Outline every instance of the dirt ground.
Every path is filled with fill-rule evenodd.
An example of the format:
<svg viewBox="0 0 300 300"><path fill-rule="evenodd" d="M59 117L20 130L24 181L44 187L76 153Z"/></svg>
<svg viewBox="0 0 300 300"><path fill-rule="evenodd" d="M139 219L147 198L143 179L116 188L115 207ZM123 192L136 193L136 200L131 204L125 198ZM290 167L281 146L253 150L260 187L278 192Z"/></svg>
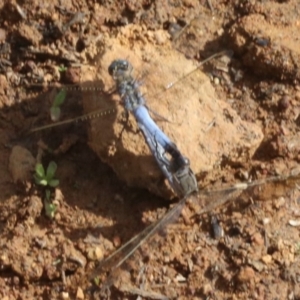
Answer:
<svg viewBox="0 0 300 300"><path fill-rule="evenodd" d="M120 152L120 123L124 118L122 105L115 101L106 101L109 77L104 78L109 62L108 53L116 53L139 66L137 73L145 84L154 88L146 91L147 104L172 121L159 123L189 156L200 186L212 187L292 172L298 169L300 144L299 128L300 98L300 4L298 0L282 1L131 1L62 1L40 2L35 0L26 2L0 1L0 217L0 299L291 299L300 299L300 210L299 185L292 185L282 197L260 197L256 195L244 197L207 215L197 216L192 205L186 205L179 218L147 244L122 266L110 274L104 269L94 281L89 278L98 262L159 218L178 200L162 191L161 175L154 166L140 135L132 118L123 136L128 142L130 155L114 155ZM230 123L257 133L254 141L237 138L234 129L224 130L214 159L202 156L205 170L200 171L201 157L194 149L205 148L205 142L197 135L202 129L196 129L186 136L187 128L176 124L186 122L193 128L198 121L192 113L196 111L200 122L208 123L208 112L198 106L206 89L211 89L207 96L215 95L228 119ZM170 79L162 74L153 77L143 74L144 68L157 57L148 50L173 57L175 67L180 62L175 53L190 61L181 65L195 64L220 51L227 50L229 55L208 62L186 82L176 84L178 90L188 97L186 109L183 102L172 102L171 90L159 91L160 78L164 86ZM60 89L48 86L68 86L68 97L63 105L61 120L78 117L95 109L115 109L113 113L88 122L82 122L30 133L30 129L51 123L49 112L54 99ZM34 182L33 171L37 161L46 166L54 160L58 167L55 177L59 179L58 188L49 189L53 210L47 206L45 190ZM168 71L175 81L186 73L175 68ZM188 87L198 93L199 101L190 102ZM213 234L216 222L222 230L220 235ZM217 127L220 122L216 118L208 127ZM159 93L161 99L157 102L151 95ZM87 103L96 95L96 104ZM156 66L164 65L164 61L158 61ZM214 145L212 138L206 144Z"/></svg>

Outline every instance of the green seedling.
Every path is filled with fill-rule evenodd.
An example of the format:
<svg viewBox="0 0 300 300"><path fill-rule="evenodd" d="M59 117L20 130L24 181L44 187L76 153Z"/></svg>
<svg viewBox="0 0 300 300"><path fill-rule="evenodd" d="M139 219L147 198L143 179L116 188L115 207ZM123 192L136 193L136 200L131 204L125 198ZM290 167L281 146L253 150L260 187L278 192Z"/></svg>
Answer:
<svg viewBox="0 0 300 300"><path fill-rule="evenodd" d="M51 161L48 166L46 172L42 164L37 164L35 168L35 172L34 176L36 184L41 185L47 187L45 186L53 187L57 187L59 183L59 180L54 178L56 170L57 170L57 165L55 162Z"/></svg>
<svg viewBox="0 0 300 300"><path fill-rule="evenodd" d="M100 280L99 276L97 276L94 278L94 282L98 287L100 284Z"/></svg>
<svg viewBox="0 0 300 300"><path fill-rule="evenodd" d="M45 187L45 196L44 201L45 213L48 218L53 219L57 210L57 209L56 205L52 203L51 198L51 192L50 188L54 188L58 186L59 182L59 180L54 178L56 170L57 170L57 165L55 162L51 161L48 166L46 172L42 164L37 164L35 168L35 172L34 176L36 184Z"/></svg>
<svg viewBox="0 0 300 300"><path fill-rule="evenodd" d="M55 98L52 105L50 109L50 112L51 120L55 122L59 120L61 114L61 110L60 106L64 103L66 96L66 91L67 90L63 89L55 96Z"/></svg>
<svg viewBox="0 0 300 300"><path fill-rule="evenodd" d="M56 205L52 203L46 199L44 201L45 213L48 218L53 219L57 210L57 209Z"/></svg>
<svg viewBox="0 0 300 300"><path fill-rule="evenodd" d="M59 72L66 72L67 68L68 67L66 67L62 65L63 66L59 66L58 69Z"/></svg>

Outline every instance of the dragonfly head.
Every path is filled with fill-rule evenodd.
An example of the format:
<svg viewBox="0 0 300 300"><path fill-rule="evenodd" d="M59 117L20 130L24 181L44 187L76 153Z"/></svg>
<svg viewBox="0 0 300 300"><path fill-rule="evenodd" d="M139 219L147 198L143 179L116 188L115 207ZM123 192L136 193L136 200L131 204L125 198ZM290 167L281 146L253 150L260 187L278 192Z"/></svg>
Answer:
<svg viewBox="0 0 300 300"><path fill-rule="evenodd" d="M113 77L113 79L120 82L129 79L127 78L131 78L131 73L133 69L132 65L126 60L120 59L116 60L114 60L110 65L108 69L109 74Z"/></svg>

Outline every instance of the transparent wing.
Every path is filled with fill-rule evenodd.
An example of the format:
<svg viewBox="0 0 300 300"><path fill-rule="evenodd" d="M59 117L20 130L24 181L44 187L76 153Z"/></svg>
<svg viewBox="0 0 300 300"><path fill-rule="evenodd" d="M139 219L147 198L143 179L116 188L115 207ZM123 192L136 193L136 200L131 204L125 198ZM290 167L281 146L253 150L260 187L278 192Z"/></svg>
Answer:
<svg viewBox="0 0 300 300"><path fill-rule="evenodd" d="M187 201L191 201L197 215L206 214L215 211L220 207L228 203L241 198L241 197L256 200L262 200L275 199L288 193L291 189L296 188L300 178L299 174L294 175L270 177L268 178L247 183L240 183L230 186L225 186L218 189L207 190L203 190L198 193L182 199L175 205L158 221L150 225L140 233L134 237L111 255L99 263L90 277L91 279L97 276L104 270L113 270L119 267L134 254L137 249L147 243L152 236L159 232L176 219L180 214ZM151 242L152 251L158 251L158 249L153 249L153 243Z"/></svg>
<svg viewBox="0 0 300 300"><path fill-rule="evenodd" d="M48 87L46 91L41 93L38 97L37 101L40 101L44 107L43 108L36 123L47 123L42 125L37 125L35 123L29 132L35 132L68 124L76 123L110 115L114 115L116 112L116 103L110 101L109 95L103 92L102 89L97 87L97 83L82 83L81 85L75 86ZM83 113L84 110L88 113Z"/></svg>

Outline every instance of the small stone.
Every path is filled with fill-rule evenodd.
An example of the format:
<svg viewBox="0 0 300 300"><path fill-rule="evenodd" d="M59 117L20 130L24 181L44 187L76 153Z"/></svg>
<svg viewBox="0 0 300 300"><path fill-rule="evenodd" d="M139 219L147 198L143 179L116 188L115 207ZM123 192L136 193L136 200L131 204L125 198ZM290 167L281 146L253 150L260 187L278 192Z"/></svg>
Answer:
<svg viewBox="0 0 300 300"><path fill-rule="evenodd" d="M9 170L13 179L14 182L24 182L27 180L32 180L32 171L34 171L35 166L36 162L35 158L32 156L31 152L27 150L27 149L20 146L15 146L13 148L9 158Z"/></svg>
<svg viewBox="0 0 300 300"><path fill-rule="evenodd" d="M61 296L63 300L64 299L65 300L66 299L70 299L69 294L68 292L62 292Z"/></svg>
<svg viewBox="0 0 300 300"><path fill-rule="evenodd" d="M294 227L300 226L300 220L289 220L288 224L289 222L289 226L290 225Z"/></svg>
<svg viewBox="0 0 300 300"><path fill-rule="evenodd" d="M82 299L84 299L84 295L83 290L79 287L78 287L76 295L76 299L84 300Z"/></svg>
<svg viewBox="0 0 300 300"><path fill-rule="evenodd" d="M162 45L165 44L168 39L168 36L167 36L165 31L159 30L154 33L154 38L156 42L158 45Z"/></svg>
<svg viewBox="0 0 300 300"><path fill-rule="evenodd" d="M102 249L99 247L95 247L97 248L91 248L88 250L88 254L87 255L90 260L99 260L103 259L104 255Z"/></svg>
<svg viewBox="0 0 300 300"><path fill-rule="evenodd" d="M217 31L218 36L222 36L224 34L224 30L225 29L221 28Z"/></svg>
<svg viewBox="0 0 300 300"><path fill-rule="evenodd" d="M6 31L2 28L0 28L0 42L1 42L5 41L6 37Z"/></svg>
<svg viewBox="0 0 300 300"><path fill-rule="evenodd" d="M257 232L253 234L251 239L254 244L258 245L262 245L264 244L264 240L260 233L258 232Z"/></svg>
<svg viewBox="0 0 300 300"><path fill-rule="evenodd" d="M251 263L249 263L256 271L261 272L265 269L265 266L261 261L256 260L252 261Z"/></svg>
<svg viewBox="0 0 300 300"><path fill-rule="evenodd" d="M2 254L0 258L1 263L4 265L8 263L8 256L6 254Z"/></svg>
<svg viewBox="0 0 300 300"><path fill-rule="evenodd" d="M278 104L278 108L281 110L286 110L289 106L290 100L288 96L286 95L284 96L279 100Z"/></svg>
<svg viewBox="0 0 300 300"><path fill-rule="evenodd" d="M203 294L205 295L209 295L213 290L211 284L205 284L202 289L203 290Z"/></svg>
<svg viewBox="0 0 300 300"><path fill-rule="evenodd" d="M177 278L175 278L177 282L185 282L186 280L186 278L184 276L179 273L176 277Z"/></svg>
<svg viewBox="0 0 300 300"><path fill-rule="evenodd" d="M121 244L121 240L119 236L114 236L113 240L113 244L117 249Z"/></svg>
<svg viewBox="0 0 300 300"><path fill-rule="evenodd" d="M244 283L249 282L254 279L255 275L255 274L254 270L250 267L245 267L241 269L238 275L238 277L237 277L240 282Z"/></svg>
<svg viewBox="0 0 300 300"><path fill-rule="evenodd" d="M274 205L276 209L280 209L283 205L284 207L285 202L285 198L283 197L278 198L275 202Z"/></svg>
<svg viewBox="0 0 300 300"><path fill-rule="evenodd" d="M266 255L262 257L261 260L266 264L270 264L272 261L272 256L270 255Z"/></svg>
<svg viewBox="0 0 300 300"><path fill-rule="evenodd" d="M218 77L215 77L213 81L214 81L214 84L219 85L220 83L220 81Z"/></svg>

